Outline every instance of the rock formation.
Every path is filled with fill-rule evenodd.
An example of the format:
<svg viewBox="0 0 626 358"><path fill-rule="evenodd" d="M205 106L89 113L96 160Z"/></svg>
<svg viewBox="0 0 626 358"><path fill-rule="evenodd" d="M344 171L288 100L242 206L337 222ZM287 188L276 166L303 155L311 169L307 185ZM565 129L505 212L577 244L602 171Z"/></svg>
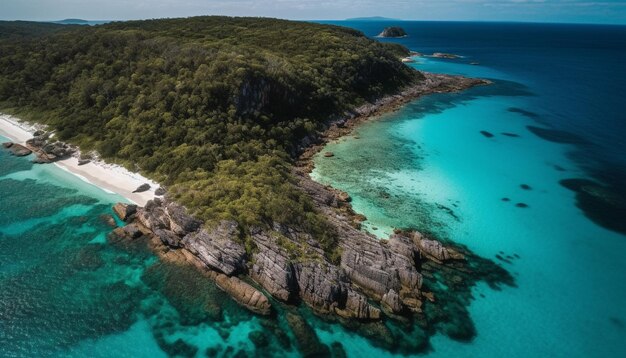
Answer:
<svg viewBox="0 0 626 358"><path fill-rule="evenodd" d="M341 210L350 198L344 193L333 190L311 180L307 175L296 173L299 185L313 200L318 210L325 214L340 240L341 262L335 265L327 259L319 244L311 235L296 228L275 223L272 228L252 227L243 229L234 221L222 221L210 228L205 227L186 212L185 208L173 202L156 198L142 208L124 204L115 205L114 210L117 215L131 224L114 230L114 234L131 240L147 232L170 250L179 250L189 257L225 291L241 304L258 313L269 314L270 304L262 292L237 276L245 276L261 287L270 295L282 302L290 303L301 301L320 314L367 321L380 320L384 311L394 315L403 315L409 312L420 313L424 296L422 290L423 276L417 269L422 261L429 260L439 264L452 260L464 260L463 255L418 233L396 233L387 240L379 240L356 228L352 218Z"/></svg>
<svg viewBox="0 0 626 358"><path fill-rule="evenodd" d="M378 36L378 37L391 38L396 38L403 37L407 36L407 34L403 28L395 26L391 27L388 27L383 30Z"/></svg>
<svg viewBox="0 0 626 358"><path fill-rule="evenodd" d="M10 154L16 156L20 157L29 155L33 152L31 150L19 144L10 142L7 142L2 144L5 149L7 149Z"/></svg>

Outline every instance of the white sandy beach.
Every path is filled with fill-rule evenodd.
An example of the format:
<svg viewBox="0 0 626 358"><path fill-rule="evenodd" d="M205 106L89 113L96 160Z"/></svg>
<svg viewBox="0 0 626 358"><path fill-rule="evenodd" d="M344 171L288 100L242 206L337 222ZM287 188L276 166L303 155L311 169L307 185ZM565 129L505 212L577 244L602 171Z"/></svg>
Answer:
<svg viewBox="0 0 626 358"><path fill-rule="evenodd" d="M72 157L56 162L53 164L77 176L81 179L97 186L106 191L116 193L141 206L144 206L148 200L153 199L155 190L159 187L159 184L146 178L140 174L134 173L118 165L107 164L101 161L93 162L79 166L77 157ZM32 134L42 126L34 125L20 121L15 117L3 114L0 114L0 135L7 137L14 142L22 144L27 140L32 138ZM132 193L136 188L144 183L148 183L152 187L148 191L140 193Z"/></svg>

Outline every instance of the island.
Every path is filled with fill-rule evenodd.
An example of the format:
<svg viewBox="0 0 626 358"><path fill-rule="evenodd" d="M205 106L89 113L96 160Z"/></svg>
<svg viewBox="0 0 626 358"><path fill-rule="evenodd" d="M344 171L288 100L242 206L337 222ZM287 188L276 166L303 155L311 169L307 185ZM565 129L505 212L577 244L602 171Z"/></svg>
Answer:
<svg viewBox="0 0 626 358"><path fill-rule="evenodd" d="M351 21L370 22L391 22L402 21L404 20L393 18L391 18L379 16L373 16L369 17L361 17L349 18L344 21Z"/></svg>
<svg viewBox="0 0 626 358"><path fill-rule="evenodd" d="M123 242L143 242L163 260L193 266L243 306L260 315L286 314L296 338L307 323L290 307L305 305L324 318L340 323L389 350L406 353L427 349L429 334L442 333L458 340L470 340L475 334L467 308L472 296L472 287L482 280L493 286L512 283L511 275L492 261L480 258L464 247L410 228L399 228L385 241L361 230L362 216L352 210L350 195L311 180L312 158L322 150L324 142L345 136L359 124L426 94L452 92L490 83L484 80L418 72L400 61L411 53L402 46L373 41L358 31L336 26L258 18L197 17L193 18L118 22L95 27L44 27L27 23L0 25L0 110L47 127L25 143L6 144L7 150L34 151L47 160L88 153L138 172L161 184L159 195L141 205L116 204L113 211L126 224L110 231L107 244L124 246ZM142 192L158 185L143 185L134 191ZM324 355L325 345L314 349ZM428 335L412 330L417 325ZM1 31L6 26L20 31Z"/></svg>
<svg viewBox="0 0 626 358"><path fill-rule="evenodd" d="M394 26L390 27L388 27L383 30L378 36L378 37L387 38L399 38L408 36L404 29L400 27Z"/></svg>

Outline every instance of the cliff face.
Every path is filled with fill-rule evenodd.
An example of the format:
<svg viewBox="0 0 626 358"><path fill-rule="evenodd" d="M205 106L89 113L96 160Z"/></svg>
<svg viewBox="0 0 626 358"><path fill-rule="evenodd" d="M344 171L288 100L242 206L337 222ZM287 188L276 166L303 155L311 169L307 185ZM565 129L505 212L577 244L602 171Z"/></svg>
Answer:
<svg viewBox="0 0 626 358"><path fill-rule="evenodd" d="M422 285L423 279L417 268L422 261L436 259L440 264L452 260L464 260L463 256L433 240L428 240L418 233L399 233L390 237L388 241L381 241L356 228L353 220L339 210L345 203L342 193L332 190L312 181L305 175L298 175L299 184L315 201L316 208L327 216L332 227L340 235L341 262L338 266L326 260L315 238L295 228L277 224L270 230L257 227L248 230L254 247L249 253L241 240L241 230L235 222L224 221L211 230L200 227L199 222L187 214L185 208L167 200L155 199L129 216L128 206L119 203L115 208L119 216L129 222L127 226L115 230L113 234L119 239L134 239L142 233L152 235L170 250L184 251L204 271L211 272L219 285L239 302L258 313L269 314L269 302L259 290L236 277L243 274L279 301L291 303L301 300L317 312L362 320L379 320L382 316L381 309L392 314L420 313L423 299Z"/></svg>
<svg viewBox="0 0 626 358"><path fill-rule="evenodd" d="M415 321L431 334L439 330L458 339L470 339L475 333L466 307L471 297L471 288L480 280L486 280L489 284L512 283L510 275L492 262L478 258L462 247L453 247L415 231L397 231L386 240L380 240L359 229L362 218L352 211L348 194L314 182L307 174L311 156L321 148L324 140L344 135L362 119L394 108L425 93L455 91L488 82L450 76L424 74L424 81L419 85L355 110L351 116L330 124L323 137L307 137L300 165L292 174L295 185L311 199L315 211L326 219L329 228L336 236L340 259L331 261L322 247L320 240L303 227L270 221L263 225L245 226L234 221L222 221L211 227L206 227L189 215L184 207L168 199L153 199L143 209L118 203L114 211L129 224L113 231L110 241L131 240L147 234L156 243L155 251L163 257L177 257L196 266L239 303L257 313L267 315L273 311L269 297L287 305L303 303L319 314L341 322L383 345L394 347L394 338L383 322L385 318L400 322ZM410 352L423 343L408 344ZM354 321L362 326L354 328Z"/></svg>

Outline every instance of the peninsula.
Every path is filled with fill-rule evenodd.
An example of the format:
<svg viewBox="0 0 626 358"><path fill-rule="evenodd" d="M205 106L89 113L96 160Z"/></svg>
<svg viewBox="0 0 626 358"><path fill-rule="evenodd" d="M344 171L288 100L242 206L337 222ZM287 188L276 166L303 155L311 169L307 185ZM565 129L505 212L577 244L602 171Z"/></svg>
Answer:
<svg viewBox="0 0 626 358"><path fill-rule="evenodd" d="M275 305L293 306L304 303L318 314L341 323L389 349L409 352L427 347L427 337L417 338L402 330L391 330L383 321L417 324L430 334L440 332L460 340L471 339L475 333L466 309L475 282L483 280L490 284L511 283L512 279L503 269L463 248L409 229L399 229L387 240L379 240L359 229L363 218L351 210L349 195L321 185L309 179L310 159L326 140L345 135L358 123L426 94L457 91L488 83L482 80L420 73L401 62L410 52L402 46L375 42L357 31L335 26L257 18L199 17L194 18L120 22L93 27L69 27L23 23L0 23L0 110L46 126L60 144L70 143L162 184L168 190L164 197L147 201L145 206L117 204L114 211L128 225L114 229L107 240L114 245L129 240L143 240L164 260L194 265L240 304L264 316L276 313ZM407 343L393 344L399 337Z"/></svg>

